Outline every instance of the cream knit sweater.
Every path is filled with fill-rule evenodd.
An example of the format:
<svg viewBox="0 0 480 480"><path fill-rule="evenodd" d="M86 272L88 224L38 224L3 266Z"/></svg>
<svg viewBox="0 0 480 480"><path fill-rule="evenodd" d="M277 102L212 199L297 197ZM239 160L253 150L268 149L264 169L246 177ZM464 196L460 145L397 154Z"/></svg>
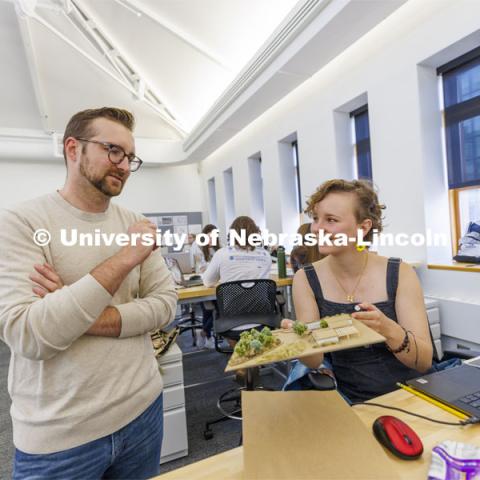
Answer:
<svg viewBox="0 0 480 480"><path fill-rule="evenodd" d="M88 273L121 248L115 244L111 246L63 246L60 241L60 229L76 229L80 233L125 233L130 225L143 218L112 203L105 213L96 214L84 212L72 206L57 193L52 193L4 211L0 214L0 338L12 349L7 388L13 401L11 409L14 443L19 450L29 453L50 453L74 447L110 434L126 425L142 413L161 393L163 384L153 352L149 331L166 325L173 320L177 298L171 276L158 249L142 263L132 270L113 297ZM49 262L61 277L66 286L42 298L34 295L29 274L34 272L33 265ZM114 305L121 314L122 328L120 338L114 338L84 335L108 305ZM33 242L33 232L41 228L48 230L53 238L48 246L40 247Z"/></svg>

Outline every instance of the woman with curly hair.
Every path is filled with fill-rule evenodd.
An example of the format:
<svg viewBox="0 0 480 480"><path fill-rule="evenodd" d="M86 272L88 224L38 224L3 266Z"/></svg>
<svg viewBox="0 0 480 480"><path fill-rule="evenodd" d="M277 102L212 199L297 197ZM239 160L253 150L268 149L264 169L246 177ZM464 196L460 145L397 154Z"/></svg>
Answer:
<svg viewBox="0 0 480 480"><path fill-rule="evenodd" d="M386 338L385 343L331 353L328 357L340 391L351 401L363 401L394 390L397 383L417 376L431 367L432 357L432 348L421 285L413 268L397 259L384 257L357 247L356 242L348 242L348 245L319 245L319 252L327 257L295 273L293 285L293 298L297 319L306 323L316 321L323 317L346 312ZM313 218L312 232L328 235L333 240L342 236L346 238L357 238L357 230L361 230L365 241L371 241L374 229L382 232L382 211L385 207L379 203L377 195L370 184L364 181L350 181L335 179L323 183L309 199L306 212ZM321 353L302 359L302 364L314 369L319 367L324 359ZM283 320L282 325L288 327L292 320Z"/></svg>

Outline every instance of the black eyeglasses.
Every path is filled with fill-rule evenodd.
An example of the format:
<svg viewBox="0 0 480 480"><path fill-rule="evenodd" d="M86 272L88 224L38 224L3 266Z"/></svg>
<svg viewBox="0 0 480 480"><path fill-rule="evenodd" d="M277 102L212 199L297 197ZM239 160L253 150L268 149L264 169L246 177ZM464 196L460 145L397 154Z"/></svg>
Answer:
<svg viewBox="0 0 480 480"><path fill-rule="evenodd" d="M127 157L130 172L134 172L139 169L143 162L142 160L133 153L127 154L123 148L118 145L107 142L92 140L76 137L76 139L83 142L92 143L98 144L103 146L107 149L109 161L113 164L118 165Z"/></svg>

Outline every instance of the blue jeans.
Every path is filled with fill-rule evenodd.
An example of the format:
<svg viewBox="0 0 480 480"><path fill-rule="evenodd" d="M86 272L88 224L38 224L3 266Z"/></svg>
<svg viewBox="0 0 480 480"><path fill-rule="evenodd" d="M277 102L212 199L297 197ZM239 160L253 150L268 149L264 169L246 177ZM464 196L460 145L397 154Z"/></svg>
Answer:
<svg viewBox="0 0 480 480"><path fill-rule="evenodd" d="M160 395L142 414L126 426L112 434L77 447L49 454L28 454L16 449L14 461L13 480L45 480L126 479L146 479L159 474L160 453L163 434L163 395Z"/></svg>

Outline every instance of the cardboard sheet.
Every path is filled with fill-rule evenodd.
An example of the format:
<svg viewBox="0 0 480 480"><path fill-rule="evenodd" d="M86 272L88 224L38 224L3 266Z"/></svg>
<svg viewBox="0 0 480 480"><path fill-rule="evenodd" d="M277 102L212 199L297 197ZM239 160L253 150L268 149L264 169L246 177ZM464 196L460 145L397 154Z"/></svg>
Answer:
<svg viewBox="0 0 480 480"><path fill-rule="evenodd" d="M384 342L385 338L358 320L353 319L353 325L359 333L349 337L341 338L339 342L335 344L320 346L316 345L292 332L286 333L276 330L272 333L279 338L282 343L277 347L244 362L234 365L229 361L225 370L229 371L263 365L280 361L302 358L317 353L324 353ZM320 328L319 333L323 333Z"/></svg>
<svg viewBox="0 0 480 480"><path fill-rule="evenodd" d="M360 479L385 480L398 479L395 469L395 463L389 459L374 437L373 432L364 425L354 411L336 391L315 391L281 392L254 391L242 393L244 469L244 479L268 479L283 480L320 479L337 480Z"/></svg>

